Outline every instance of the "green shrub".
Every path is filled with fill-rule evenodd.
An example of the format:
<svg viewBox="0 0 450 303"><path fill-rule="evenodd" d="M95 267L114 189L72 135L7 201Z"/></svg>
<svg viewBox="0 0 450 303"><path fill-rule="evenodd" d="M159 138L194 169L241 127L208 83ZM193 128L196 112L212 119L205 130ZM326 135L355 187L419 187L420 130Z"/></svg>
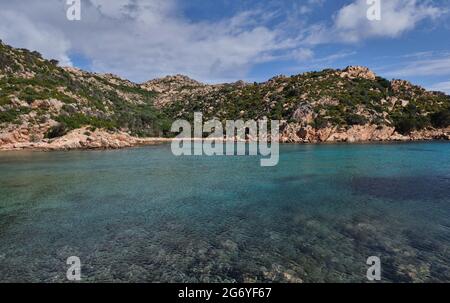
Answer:
<svg viewBox="0 0 450 303"><path fill-rule="evenodd" d="M396 130L400 133L404 135L410 134L413 131L422 129L428 126L430 123L429 119L426 117L421 116L417 115L414 116L410 115L402 115L404 116L396 117L394 120L394 125Z"/></svg>
<svg viewBox="0 0 450 303"><path fill-rule="evenodd" d="M430 116L431 122L432 125L437 128L444 128L450 126L450 108L443 110L435 113Z"/></svg>
<svg viewBox="0 0 450 303"><path fill-rule="evenodd" d="M67 126L63 123L59 123L51 128L50 129L45 135L45 138L51 139L61 137L65 135L68 131L68 130Z"/></svg>
<svg viewBox="0 0 450 303"><path fill-rule="evenodd" d="M98 128L102 128L110 130L116 129L116 123L111 120L96 118L98 117L87 116L81 113L76 113L69 116L67 115L61 115L55 119L66 126L67 130L71 130L80 128L84 126L92 126Z"/></svg>
<svg viewBox="0 0 450 303"><path fill-rule="evenodd" d="M7 111L3 112L0 112L0 123L8 123L13 122L16 118L17 116L14 111Z"/></svg>
<svg viewBox="0 0 450 303"><path fill-rule="evenodd" d="M354 125L364 125L368 123L368 119L366 117L356 114L348 114L345 118L346 123L351 126Z"/></svg>
<svg viewBox="0 0 450 303"><path fill-rule="evenodd" d="M414 130L415 130L415 122L414 120L410 118L403 117L401 118L400 118L394 122L395 128L398 132L404 135L406 135L410 133Z"/></svg>
<svg viewBox="0 0 450 303"><path fill-rule="evenodd" d="M20 122L16 119L20 116L24 114L26 114L30 112L30 109L26 108L22 108L18 109L11 109L7 111L0 112L0 123L13 123Z"/></svg>
<svg viewBox="0 0 450 303"><path fill-rule="evenodd" d="M32 88L31 87L27 87L20 93L19 98L25 101L29 104L38 99L41 99L38 97L40 97L38 93Z"/></svg>
<svg viewBox="0 0 450 303"><path fill-rule="evenodd" d="M314 121L312 126L316 129L322 129L327 127L328 125L328 121L322 117L317 117Z"/></svg>

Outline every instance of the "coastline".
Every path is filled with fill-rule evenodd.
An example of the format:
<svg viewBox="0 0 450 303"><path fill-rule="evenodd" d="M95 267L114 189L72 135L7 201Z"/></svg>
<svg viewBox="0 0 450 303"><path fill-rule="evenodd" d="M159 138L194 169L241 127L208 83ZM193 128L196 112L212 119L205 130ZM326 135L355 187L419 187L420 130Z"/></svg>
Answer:
<svg viewBox="0 0 450 303"><path fill-rule="evenodd" d="M101 145L97 143L89 145L80 144L54 145L50 143L42 142L35 143L29 142L25 142L14 144L9 144L0 146L0 152L13 152L22 151L41 152L64 151L75 151L110 150L114 150L141 147L156 145L168 144L175 140L182 140L175 138L153 137L143 138L129 137L135 140L132 142L127 142L121 141L113 142L113 144ZM290 145L354 145L385 144L408 143L422 143L443 142L450 143L450 138L433 138L435 137L417 138L406 137L402 139L370 140L348 141L339 140L331 141L314 141L310 142L300 141L298 142L280 141L279 144ZM199 141L205 141L220 140L217 138L193 138L190 140L194 142ZM256 142L253 140L232 140L236 142ZM222 142L228 142L225 138Z"/></svg>

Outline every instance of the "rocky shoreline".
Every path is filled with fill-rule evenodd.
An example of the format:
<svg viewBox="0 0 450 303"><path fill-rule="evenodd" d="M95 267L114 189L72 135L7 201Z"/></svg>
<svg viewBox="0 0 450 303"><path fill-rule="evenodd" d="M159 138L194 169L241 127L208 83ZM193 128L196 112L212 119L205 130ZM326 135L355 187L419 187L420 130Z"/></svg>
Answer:
<svg viewBox="0 0 450 303"><path fill-rule="evenodd" d="M42 139L34 143L28 134L26 129L18 130L14 132L0 133L0 151L32 150L41 151L88 150L119 149L147 145L151 145L171 142L174 139L168 138L142 138L134 137L124 132L111 132L101 129L92 130L89 126L84 128L76 129L61 137L53 139ZM286 124L281 126L279 143L304 144L333 143L356 143L389 142L428 141L441 140L450 141L450 128L442 129L431 129L415 131L408 135L402 135L396 132L393 127L371 125L359 126L353 126L349 128L341 129L336 127L330 128L325 128L317 130L310 126L302 126L298 124Z"/></svg>
<svg viewBox="0 0 450 303"><path fill-rule="evenodd" d="M0 134L0 151L29 150L46 151L96 149L119 149L143 145L149 145L167 142L171 140L167 138L137 138L123 132L109 132L105 130L98 129L94 131L87 127L84 128L76 129L61 137L53 139L43 139L37 142L33 142L25 140L20 136L25 134L11 133L7 136Z"/></svg>
<svg viewBox="0 0 450 303"><path fill-rule="evenodd" d="M285 143L339 143L344 142L348 143L379 142L396 142L419 141L444 140L450 140L450 127L443 129L426 129L412 132L408 135L403 135L397 132L394 127L371 125L356 125L348 128L330 127L319 129L315 129L310 126L303 126L300 124L286 124L282 126L280 134L280 142Z"/></svg>

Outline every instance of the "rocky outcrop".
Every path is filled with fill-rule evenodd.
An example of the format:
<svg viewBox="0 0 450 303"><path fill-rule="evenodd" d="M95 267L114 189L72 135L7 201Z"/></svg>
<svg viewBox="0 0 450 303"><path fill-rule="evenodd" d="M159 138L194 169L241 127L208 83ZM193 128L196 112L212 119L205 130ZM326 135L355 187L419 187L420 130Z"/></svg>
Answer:
<svg viewBox="0 0 450 303"><path fill-rule="evenodd" d="M22 124L10 124L4 127L0 127L0 149L7 145L11 145L19 143L33 143L38 142L43 140L48 130L58 124L57 122L47 117L46 115L46 119L42 119L41 123L35 123L31 122L36 118L36 112L32 112L23 116Z"/></svg>
<svg viewBox="0 0 450 303"><path fill-rule="evenodd" d="M59 113L64 105L64 103L58 100L54 99L49 99L47 100L36 100L32 102L31 107L33 109L41 109L46 110L51 113L55 113L55 114Z"/></svg>
<svg viewBox="0 0 450 303"><path fill-rule="evenodd" d="M356 78L362 78L370 80L374 80L376 79L376 75L369 68L360 66L349 66L340 73L340 77L343 78L355 79Z"/></svg>
<svg viewBox="0 0 450 303"><path fill-rule="evenodd" d="M280 136L280 142L285 143L310 143L333 142L346 142L350 143L361 142L399 141L441 140L450 140L450 128L444 129L432 129L412 132L409 136L402 135L396 132L394 127L370 125L358 125L347 128L327 127L320 129L316 129L311 126L303 126L302 124L290 123L282 126L282 130Z"/></svg>
<svg viewBox="0 0 450 303"><path fill-rule="evenodd" d="M165 92L169 90L179 90L185 87L194 87L205 86L201 83L186 76L182 75L175 75L173 76L167 76L163 78L155 79L142 84L141 87L147 90L152 91L159 93Z"/></svg>
<svg viewBox="0 0 450 303"><path fill-rule="evenodd" d="M176 101L179 101L184 99L188 99L194 96L204 96L220 88L222 85L206 85L183 75L175 75L149 81L140 85L142 89L158 94L158 96L155 102L155 106L161 108ZM241 86L246 84L240 83L242 82L235 84Z"/></svg>
<svg viewBox="0 0 450 303"><path fill-rule="evenodd" d="M22 140L14 135L5 140L0 141L0 150L17 150L30 149L50 151L55 150L93 149L117 149L130 147L145 144L151 144L168 141L168 139L156 138L138 138L122 132L110 132L100 129L93 131L86 127L84 128L76 129L59 138L53 139L43 139L37 142L31 142L28 140Z"/></svg>
<svg viewBox="0 0 450 303"><path fill-rule="evenodd" d="M410 140L417 141L434 139L435 140L450 140L450 128L446 128L448 129L429 129L417 131L412 132L409 136Z"/></svg>
<svg viewBox="0 0 450 303"><path fill-rule="evenodd" d="M56 124L54 121L51 121L40 129L34 129L31 131L24 125L17 128L10 132L4 132L0 133L0 150L23 150L28 149L49 151L58 150L91 149L118 149L142 145L163 143L172 141L166 138L139 138L131 136L124 132L110 132L105 130L99 129L93 131L88 127L76 129L61 137L53 139L45 139L42 135L38 136L36 135ZM355 126L348 128L327 127L320 129L316 129L309 125L305 126L299 123L282 124L279 141L282 143L333 143L344 142L348 143L369 142L394 141L450 140L450 128L442 129L431 129L413 132L407 136L397 133L393 127L381 127L374 125Z"/></svg>
<svg viewBox="0 0 450 303"><path fill-rule="evenodd" d="M294 113L293 115L293 119L298 122L303 122L301 123L309 124L313 122L314 120L314 112L311 105L304 103L299 105L297 109Z"/></svg>

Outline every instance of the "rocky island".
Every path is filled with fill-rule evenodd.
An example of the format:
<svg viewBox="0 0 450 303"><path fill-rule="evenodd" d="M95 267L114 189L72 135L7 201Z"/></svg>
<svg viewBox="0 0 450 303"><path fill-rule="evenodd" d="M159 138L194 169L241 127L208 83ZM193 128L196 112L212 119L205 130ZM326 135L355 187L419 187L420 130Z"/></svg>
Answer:
<svg viewBox="0 0 450 303"><path fill-rule="evenodd" d="M450 140L450 96L440 92L432 92L403 80L387 80L378 76L366 67L348 67L342 70L329 69L318 72L309 72L289 77L278 76L262 83L247 83L240 81L235 83L208 85L181 75L170 76L140 84L132 82L111 74L99 74L68 67L60 67L57 61L44 59L38 52L14 48L0 42L0 150L40 149L44 150L93 149L120 148L166 141L171 137L170 126L175 119L183 119L192 121L194 112L202 112L206 119L217 118L222 121L241 119L268 119L281 121L281 142L288 143L349 142L433 140Z"/></svg>

